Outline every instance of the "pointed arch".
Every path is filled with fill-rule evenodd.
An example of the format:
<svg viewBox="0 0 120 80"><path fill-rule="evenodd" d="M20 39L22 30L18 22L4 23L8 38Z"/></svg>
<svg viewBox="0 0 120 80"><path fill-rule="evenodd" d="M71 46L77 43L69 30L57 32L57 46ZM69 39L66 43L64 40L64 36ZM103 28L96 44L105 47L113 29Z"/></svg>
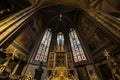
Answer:
<svg viewBox="0 0 120 80"><path fill-rule="evenodd" d="M35 58L36 61L41 61L46 62L47 60L48 53L50 45L52 34L51 29L49 28L47 29L46 30L44 34L43 38L40 45L36 55Z"/></svg>
<svg viewBox="0 0 120 80"><path fill-rule="evenodd" d="M59 49L62 50L64 45L64 36L62 32L59 32L57 35L57 44Z"/></svg>
<svg viewBox="0 0 120 80"><path fill-rule="evenodd" d="M87 60L86 56L85 55L79 40L75 30L72 28L71 28L69 32L69 36L72 50L74 58L74 61L77 62Z"/></svg>
<svg viewBox="0 0 120 80"><path fill-rule="evenodd" d="M62 32L59 32L57 35L57 44L59 45L61 45L59 44L64 45L64 36Z"/></svg>

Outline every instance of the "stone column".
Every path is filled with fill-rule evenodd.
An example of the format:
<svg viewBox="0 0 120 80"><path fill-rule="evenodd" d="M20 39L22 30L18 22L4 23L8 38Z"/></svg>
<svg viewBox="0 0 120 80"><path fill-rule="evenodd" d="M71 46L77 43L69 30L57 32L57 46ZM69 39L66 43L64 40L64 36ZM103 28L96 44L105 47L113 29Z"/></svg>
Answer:
<svg viewBox="0 0 120 80"><path fill-rule="evenodd" d="M20 62L19 60L14 68L13 72L12 70L12 74L13 76L16 72L20 64Z"/></svg>
<svg viewBox="0 0 120 80"><path fill-rule="evenodd" d="M38 3L40 2L36 3L33 5L15 14L0 22L0 35L1 33L0 38L0 46L2 46L9 40L15 37L13 36L18 33L16 32L20 32L18 31L24 28L23 24L24 25L30 18L30 17L38 11L40 6L42 3Z"/></svg>

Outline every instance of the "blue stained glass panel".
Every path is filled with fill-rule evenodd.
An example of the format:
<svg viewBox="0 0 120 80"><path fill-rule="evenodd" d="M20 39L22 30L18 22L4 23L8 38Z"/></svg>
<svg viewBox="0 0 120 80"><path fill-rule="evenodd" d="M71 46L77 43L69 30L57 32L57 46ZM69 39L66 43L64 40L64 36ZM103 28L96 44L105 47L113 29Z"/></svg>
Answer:
<svg viewBox="0 0 120 80"><path fill-rule="evenodd" d="M69 36L70 40L73 53L75 63L76 62L86 60L87 60L87 59L81 46L80 42L78 38L75 30L74 29L70 29Z"/></svg>
<svg viewBox="0 0 120 80"><path fill-rule="evenodd" d="M45 32L42 40L37 53L35 57L36 62L37 61L41 61L46 62L47 60L48 52L51 40L52 34L51 29L47 29Z"/></svg>

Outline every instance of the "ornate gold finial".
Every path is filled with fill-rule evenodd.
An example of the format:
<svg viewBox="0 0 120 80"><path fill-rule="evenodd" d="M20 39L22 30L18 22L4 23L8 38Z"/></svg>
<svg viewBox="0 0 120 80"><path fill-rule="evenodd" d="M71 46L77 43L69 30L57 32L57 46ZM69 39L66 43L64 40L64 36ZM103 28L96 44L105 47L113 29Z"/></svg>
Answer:
<svg viewBox="0 0 120 80"><path fill-rule="evenodd" d="M110 55L109 54L110 52L105 49L103 52L105 57L108 59L109 59Z"/></svg>
<svg viewBox="0 0 120 80"><path fill-rule="evenodd" d="M2 64L0 66L0 74L4 73L3 72L7 67L7 66L12 58L12 60L17 56L16 53L16 48L13 52L12 54L12 52L7 54L7 57L5 59L6 61Z"/></svg>
<svg viewBox="0 0 120 80"><path fill-rule="evenodd" d="M24 76L23 80L33 80L31 73L29 72L28 74Z"/></svg>
<svg viewBox="0 0 120 80"><path fill-rule="evenodd" d="M94 73L93 72L91 79L92 80L99 80L98 76Z"/></svg>

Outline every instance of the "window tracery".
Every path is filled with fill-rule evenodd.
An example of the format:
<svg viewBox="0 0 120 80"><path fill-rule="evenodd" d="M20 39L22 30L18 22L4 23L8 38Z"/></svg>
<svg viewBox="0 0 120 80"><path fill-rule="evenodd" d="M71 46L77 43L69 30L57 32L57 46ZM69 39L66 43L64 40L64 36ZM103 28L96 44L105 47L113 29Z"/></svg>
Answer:
<svg viewBox="0 0 120 80"><path fill-rule="evenodd" d="M63 50L64 42L64 36L62 32L59 32L57 36L57 44L59 49L62 50Z"/></svg>
<svg viewBox="0 0 120 80"><path fill-rule="evenodd" d="M52 34L51 29L48 29L46 30L40 45L37 53L35 57L36 62L37 61L41 61L46 62L47 60L48 53L50 45Z"/></svg>
<svg viewBox="0 0 120 80"><path fill-rule="evenodd" d="M85 55L79 40L75 30L74 29L70 29L69 36L71 45L74 58L74 61L77 62L87 60L86 56Z"/></svg>

